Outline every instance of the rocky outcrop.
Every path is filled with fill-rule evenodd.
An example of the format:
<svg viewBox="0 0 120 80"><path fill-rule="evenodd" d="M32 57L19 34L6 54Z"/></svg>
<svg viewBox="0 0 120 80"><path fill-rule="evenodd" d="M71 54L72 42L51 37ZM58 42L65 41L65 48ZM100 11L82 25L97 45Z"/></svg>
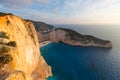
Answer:
<svg viewBox="0 0 120 80"><path fill-rule="evenodd" d="M39 41L40 43L46 41L57 42L61 42L66 43L71 45L80 46L87 46L100 47L111 48L112 47L112 43L111 42L107 40L103 40L90 35L83 35L79 33L78 33L75 31L70 29L58 28L52 28L52 29L48 31L46 30L44 33L39 30L38 29L37 27L39 26L35 25L35 27L38 33L39 37ZM48 26L49 28L49 25Z"/></svg>
<svg viewBox="0 0 120 80"><path fill-rule="evenodd" d="M35 27L36 31L39 32L43 32L44 34L45 31L49 31L53 29L55 27L49 24L47 24L43 22L30 20L25 20L27 21L31 21Z"/></svg>
<svg viewBox="0 0 120 80"><path fill-rule="evenodd" d="M35 32L34 26L30 21L26 21L17 16L11 15L13 14L8 14L0 13L0 80L43 80L49 76L51 75L51 69L47 64L43 58L40 54L39 48L39 44L36 31Z"/></svg>
<svg viewBox="0 0 120 80"><path fill-rule="evenodd" d="M76 32L76 31L69 29L58 28L54 30L49 33L48 36L49 36L48 39L49 40L53 42L61 42L66 43L71 45L80 46L87 46L100 47L111 48L112 47L112 43L110 41L104 40L94 37L90 35L81 35L81 34Z"/></svg>

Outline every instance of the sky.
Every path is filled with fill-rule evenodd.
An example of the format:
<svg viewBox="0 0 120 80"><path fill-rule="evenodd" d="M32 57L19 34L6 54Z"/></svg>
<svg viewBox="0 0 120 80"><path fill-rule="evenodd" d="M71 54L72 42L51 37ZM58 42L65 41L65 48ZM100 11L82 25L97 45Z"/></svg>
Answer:
<svg viewBox="0 0 120 80"><path fill-rule="evenodd" d="M120 24L120 0L0 0L0 11L3 12L12 13L26 19L28 19L45 22L51 24Z"/></svg>

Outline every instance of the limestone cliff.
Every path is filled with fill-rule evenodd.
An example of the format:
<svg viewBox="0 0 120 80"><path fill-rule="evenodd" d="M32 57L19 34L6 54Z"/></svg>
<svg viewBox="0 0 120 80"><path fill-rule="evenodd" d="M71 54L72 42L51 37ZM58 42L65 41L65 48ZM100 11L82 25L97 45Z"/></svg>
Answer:
<svg viewBox="0 0 120 80"><path fill-rule="evenodd" d="M40 56L39 45L37 35L33 25L30 21L26 21L21 18L17 16L11 15L13 14L8 14L0 13L0 80L42 80L46 78L51 75L51 69L47 64L41 55Z"/></svg>
<svg viewBox="0 0 120 80"><path fill-rule="evenodd" d="M94 47L100 47L111 48L112 47L112 43L111 42L107 40L103 40L90 35L81 35L81 34L76 32L76 31L69 29L58 28L54 30L49 33L48 36L49 36L48 39L49 40L53 42L61 42L66 43L71 45L80 46L94 46L92 47L96 46Z"/></svg>
<svg viewBox="0 0 120 80"><path fill-rule="evenodd" d="M46 41L57 42L61 42L66 43L71 45L80 46L90 46L99 47L110 48L112 47L112 43L111 42L107 40L103 40L90 35L83 35L79 33L76 32L76 31L69 29L59 28L55 28L53 27L49 29L50 26L46 24L46 28L44 30L44 31L40 30L40 29L45 27L41 25L41 23L37 24L39 25L34 25L37 32L39 36L39 41L40 43ZM36 24L39 22L35 22L34 20L34 24ZM38 27L40 26L41 28Z"/></svg>
<svg viewBox="0 0 120 80"><path fill-rule="evenodd" d="M40 31L42 32L51 30L55 27L53 25L47 24L43 22L30 20L34 25L36 29L37 32Z"/></svg>

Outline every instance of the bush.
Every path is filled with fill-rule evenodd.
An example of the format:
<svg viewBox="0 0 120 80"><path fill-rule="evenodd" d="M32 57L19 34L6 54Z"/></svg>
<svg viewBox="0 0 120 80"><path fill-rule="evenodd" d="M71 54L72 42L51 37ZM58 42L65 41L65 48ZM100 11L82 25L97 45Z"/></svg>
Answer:
<svg viewBox="0 0 120 80"><path fill-rule="evenodd" d="M0 44L5 45L5 43L4 42L0 42Z"/></svg>
<svg viewBox="0 0 120 80"><path fill-rule="evenodd" d="M15 41L11 41L6 44L6 45L16 47L17 46Z"/></svg>
<svg viewBox="0 0 120 80"><path fill-rule="evenodd" d="M0 48L0 54L6 53L10 51L10 48L6 46L4 46Z"/></svg>
<svg viewBox="0 0 120 80"><path fill-rule="evenodd" d="M31 34L31 37L34 38L34 36L35 35Z"/></svg>
<svg viewBox="0 0 120 80"><path fill-rule="evenodd" d="M8 37L6 32L1 31L0 33L0 37L3 38L9 39L9 37Z"/></svg>
<svg viewBox="0 0 120 80"><path fill-rule="evenodd" d="M11 13L6 13L0 12L0 16L10 15L14 15Z"/></svg>
<svg viewBox="0 0 120 80"><path fill-rule="evenodd" d="M7 64L13 60L12 56L9 54L0 54L0 64L4 64L2 65Z"/></svg>

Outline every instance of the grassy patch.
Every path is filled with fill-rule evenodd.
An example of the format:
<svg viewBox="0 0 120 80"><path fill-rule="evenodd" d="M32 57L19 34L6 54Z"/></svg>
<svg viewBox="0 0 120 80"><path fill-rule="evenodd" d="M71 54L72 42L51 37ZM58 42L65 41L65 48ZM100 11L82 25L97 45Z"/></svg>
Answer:
<svg viewBox="0 0 120 80"><path fill-rule="evenodd" d="M12 56L9 54L0 54L0 64L5 65L3 64L7 64L13 60Z"/></svg>
<svg viewBox="0 0 120 80"><path fill-rule="evenodd" d="M0 12L0 16L10 15L14 15L10 13L6 13Z"/></svg>
<svg viewBox="0 0 120 80"><path fill-rule="evenodd" d="M6 46L2 46L0 49L0 54L6 53L10 51L10 48Z"/></svg>
<svg viewBox="0 0 120 80"><path fill-rule="evenodd" d="M6 44L6 45L16 47L17 45L15 41L11 41Z"/></svg>
<svg viewBox="0 0 120 80"><path fill-rule="evenodd" d="M3 38L9 39L9 37L8 37L6 32L1 31L0 33L0 37Z"/></svg>
<svg viewBox="0 0 120 80"><path fill-rule="evenodd" d="M34 35L32 34L31 35L31 36L34 40Z"/></svg>

